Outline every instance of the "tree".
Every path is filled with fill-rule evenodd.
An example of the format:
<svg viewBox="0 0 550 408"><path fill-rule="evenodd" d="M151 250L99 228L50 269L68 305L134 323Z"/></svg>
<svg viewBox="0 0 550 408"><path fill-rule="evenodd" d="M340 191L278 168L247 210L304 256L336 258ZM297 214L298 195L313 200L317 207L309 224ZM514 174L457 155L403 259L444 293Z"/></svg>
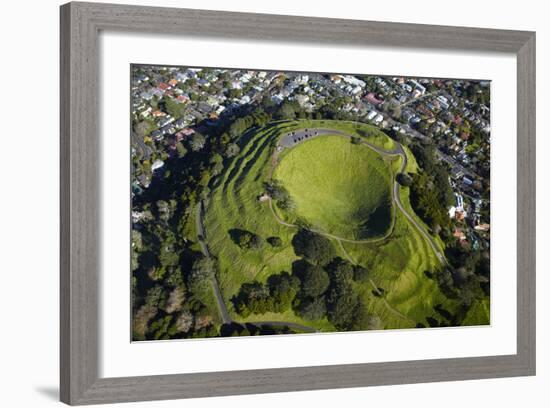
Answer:
<svg viewBox="0 0 550 408"><path fill-rule="evenodd" d="M265 95L262 99L260 104L266 111L270 111L274 108L276 107L276 103L273 101L269 95Z"/></svg>
<svg viewBox="0 0 550 408"><path fill-rule="evenodd" d="M196 152L197 151L199 151L203 149L206 143L206 139L205 136L198 132L195 132L190 139L190 140L189 144L191 149Z"/></svg>
<svg viewBox="0 0 550 408"><path fill-rule="evenodd" d="M149 323L157 314L159 309L164 307L166 300L166 294L161 285L156 285L150 289L149 289L145 298L145 302L137 311L134 315L134 318L132 324L132 337L136 340L144 340L146 334L149 330Z"/></svg>
<svg viewBox="0 0 550 408"><path fill-rule="evenodd" d="M438 225L444 229L450 226L450 220L448 216L447 208L452 202L452 191L449 184L447 171L439 166L430 166L431 171L423 171L413 175L413 182L410 187L410 199L413 209L433 231Z"/></svg>
<svg viewBox="0 0 550 408"><path fill-rule="evenodd" d="M412 177L404 173L398 173L396 177L396 181L402 186L407 187L411 186L413 181Z"/></svg>
<svg viewBox="0 0 550 408"><path fill-rule="evenodd" d="M165 310L169 315L181 309L183 301L185 300L185 292L183 287L180 286L173 289L170 293L166 302Z"/></svg>
<svg viewBox="0 0 550 408"><path fill-rule="evenodd" d="M269 288L261 283L257 282L253 282L251 283L246 283L242 285L237 295L233 300L237 313L246 318L251 314L264 314L272 308L272 301L270 298Z"/></svg>
<svg viewBox="0 0 550 408"><path fill-rule="evenodd" d="M229 143L231 144L228 144L225 150L225 157L230 158L235 157L240 151L240 149L238 145L234 143Z"/></svg>
<svg viewBox="0 0 550 408"><path fill-rule="evenodd" d="M355 265L353 269L353 277L354 281L359 282L363 282L363 283L368 281L370 275L368 270L364 267L359 265Z"/></svg>
<svg viewBox="0 0 550 408"><path fill-rule="evenodd" d="M395 104L389 109L391 109L391 113L392 115L395 119L399 119L401 117L402 111L401 113L401 108L399 104Z"/></svg>
<svg viewBox="0 0 550 408"><path fill-rule="evenodd" d="M166 300L166 293L163 288L163 287L157 284L148 291L145 301L145 304L154 308L164 308Z"/></svg>
<svg viewBox="0 0 550 408"><path fill-rule="evenodd" d="M145 340L145 334L147 330L149 322L157 313L158 309L150 305L146 304L137 310L134 314L134 318L132 322L132 336L133 340Z"/></svg>
<svg viewBox="0 0 550 408"><path fill-rule="evenodd" d="M185 286L183 282L183 276L181 270L179 266L175 267L169 268L168 267L167 276L164 281L165 283L166 284L172 287L182 287L185 291Z"/></svg>
<svg viewBox="0 0 550 408"><path fill-rule="evenodd" d="M263 245L263 239L258 235L246 230L238 229L230 229L229 234L234 243L244 250L256 250L260 249Z"/></svg>
<svg viewBox="0 0 550 408"><path fill-rule="evenodd" d="M178 156L178 158L182 158L187 154L187 150L183 144L182 142L177 142L176 145L176 149Z"/></svg>
<svg viewBox="0 0 550 408"><path fill-rule="evenodd" d="M268 312L280 313L288 310L291 306L300 288L300 280L287 272L283 272L279 274L270 276L266 284L254 281L250 283L246 283L242 285L237 295L232 299L236 310L241 316L246 317L251 314L262 314Z"/></svg>
<svg viewBox="0 0 550 408"><path fill-rule="evenodd" d="M229 134L233 140L239 136L244 133L247 129L253 125L253 118L250 116L245 116L237 119L233 122L229 128Z"/></svg>
<svg viewBox="0 0 550 408"><path fill-rule="evenodd" d="M158 281L162 280L166 272L165 268L161 266L151 266L147 271L147 273L149 277L152 281Z"/></svg>
<svg viewBox="0 0 550 408"><path fill-rule="evenodd" d="M160 267L156 273L163 275L157 277L157 280L162 279L168 268L176 267L179 262L179 251L175 248L177 248L176 236L172 231L167 229L164 237L160 236L159 238L158 259L160 263Z"/></svg>
<svg viewBox="0 0 550 408"><path fill-rule="evenodd" d="M169 339L168 331L170 324L172 320L172 315L167 315L159 318L151 323L147 331L149 335L148 337L151 337L156 340L161 339Z"/></svg>
<svg viewBox="0 0 550 408"><path fill-rule="evenodd" d="M176 321L175 324L177 331L185 333L187 332L193 327L194 321L193 315L188 311L183 311L179 316Z"/></svg>
<svg viewBox="0 0 550 408"><path fill-rule="evenodd" d="M132 229L131 234L131 243L132 241L131 250L131 270L134 271L139 268L139 255L142 249L142 234L138 230Z"/></svg>
<svg viewBox="0 0 550 408"><path fill-rule="evenodd" d="M212 175L215 176L219 174L220 174L223 169L223 157L218 153L214 153L210 159L210 163L212 167Z"/></svg>
<svg viewBox="0 0 550 408"><path fill-rule="evenodd" d="M212 280L215 279L216 265L213 259L204 257L196 260L195 261L188 276L187 285L190 291L199 299L202 299L210 293Z"/></svg>
<svg viewBox="0 0 550 408"><path fill-rule="evenodd" d="M177 119L181 118L185 112L185 105L178 102L171 97L167 97L162 99L161 104L162 110L163 110L173 117Z"/></svg>
<svg viewBox="0 0 550 408"><path fill-rule="evenodd" d="M305 269L301 277L301 293L305 296L313 298L320 296L326 291L328 287L330 282L328 274L323 268L317 265L313 265L309 264Z"/></svg>
<svg viewBox="0 0 550 408"><path fill-rule="evenodd" d="M266 240L272 247L277 248L281 247L282 245L282 241L280 237L272 236L274 237L268 237Z"/></svg>
<svg viewBox="0 0 550 408"><path fill-rule="evenodd" d="M307 298L300 302L298 309L299 316L307 320L319 320L325 317L327 311L326 309L325 298L322 296L315 299Z"/></svg>
<svg viewBox="0 0 550 408"><path fill-rule="evenodd" d="M359 301L358 295L354 291L350 282L346 280L342 280L332 284L327 296L327 315L330 322L339 330L351 330L354 326L354 314L357 309Z"/></svg>
<svg viewBox="0 0 550 408"><path fill-rule="evenodd" d="M298 108L297 103L293 103L293 101L284 101L279 107L276 117L279 119L287 120L291 120L296 118L296 114L297 108Z"/></svg>
<svg viewBox="0 0 550 408"><path fill-rule="evenodd" d="M300 280L287 272L282 272L281 274L270 276L267 283L272 301L272 311L280 313L286 311L291 307L292 303L300 289Z"/></svg>
<svg viewBox="0 0 550 408"><path fill-rule="evenodd" d="M251 249L256 250L260 249L263 245L264 241L263 240L260 236L256 234L252 234L249 245L250 250Z"/></svg>
<svg viewBox="0 0 550 408"><path fill-rule="evenodd" d="M242 90L235 88L231 88L233 89L228 90L228 98L233 99L233 98L237 98L237 99L242 97Z"/></svg>
<svg viewBox="0 0 550 408"><path fill-rule="evenodd" d="M264 183L265 188L270 197L275 201L277 205L280 209L288 211L292 211L294 204L287 190L277 181L274 181L270 183Z"/></svg>
<svg viewBox="0 0 550 408"><path fill-rule="evenodd" d="M358 302L353 313L353 316L351 321L350 330L356 331L369 329L369 328L373 322L366 306L362 301L358 301Z"/></svg>
<svg viewBox="0 0 550 408"><path fill-rule="evenodd" d="M334 257L335 253L332 243L326 238L322 236L305 229L302 229L293 236L292 243L296 255L301 256L310 262L317 265L325 265Z"/></svg>
<svg viewBox="0 0 550 408"><path fill-rule="evenodd" d="M141 121L134 126L134 129L138 137L142 138L146 136L150 133L151 129L151 125L149 122L145 121Z"/></svg>
<svg viewBox="0 0 550 408"><path fill-rule="evenodd" d="M350 262L339 257L333 259L331 263L327 267L327 269L330 273L330 278L333 283L346 282L350 282L354 277L354 271L355 267Z"/></svg>

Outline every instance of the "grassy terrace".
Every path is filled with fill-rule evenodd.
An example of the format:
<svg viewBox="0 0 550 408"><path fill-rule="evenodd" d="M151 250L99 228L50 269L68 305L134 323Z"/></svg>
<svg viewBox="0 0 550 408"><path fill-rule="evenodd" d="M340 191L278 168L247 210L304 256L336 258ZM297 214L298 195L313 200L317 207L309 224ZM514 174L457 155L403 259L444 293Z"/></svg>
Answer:
<svg viewBox="0 0 550 408"><path fill-rule="evenodd" d="M233 309L231 300L243 283L255 280L263 282L271 275L291 270L292 263L297 259L291 244L296 229L278 223L267 202L260 202L257 198L264 190L263 183L268 180L274 166L273 153L278 139L290 131L303 128L329 128L356 135L385 150L392 150L396 143L374 127L348 122L321 121L274 122L262 129L244 134L239 141L241 151L225 168L213 185L211 196L206 204L205 221L206 239L212 253L219 261L219 283L230 314L236 321L243 320ZM401 166L401 158L382 157L364 145L353 145L343 136L320 136L289 149L281 154L272 176L284 184L296 204L295 214L279 214L291 223L296 215L325 231L347 238L362 239L383 234L389 226L390 213L395 210L391 202L391 189L394 174ZM439 263L426 240L399 211L395 211L395 226L388 238L377 242L356 244L331 240L340 255L366 267L371 271L371 282L356 285L370 311L380 318L382 328L399 328L414 327L419 323L426 324L426 317L443 318L433 309L437 304L452 314L457 306L442 294L435 281L427 277L424 272L433 270ZM265 239L274 235L282 239L282 247L274 248L266 243L260 251L242 250L231 239L229 232L232 228L251 231ZM311 326L323 331L333 331L334 327L325 319L313 322L302 320L290 310L281 314L273 313L249 316L246 321L288 321ZM399 193L406 210L419 221L410 207L407 188L400 188ZM405 149L408 159L407 172L416 172L417 165L409 151ZM383 220L374 227L369 224L369 217L381 208L385 210L375 218ZM374 291L373 284L384 291L382 296Z"/></svg>

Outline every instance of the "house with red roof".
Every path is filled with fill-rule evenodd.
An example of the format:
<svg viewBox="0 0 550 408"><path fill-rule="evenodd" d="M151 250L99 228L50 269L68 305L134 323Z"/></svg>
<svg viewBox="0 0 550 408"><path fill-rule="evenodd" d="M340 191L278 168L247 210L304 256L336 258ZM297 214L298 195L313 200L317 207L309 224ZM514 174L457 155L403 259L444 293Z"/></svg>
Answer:
<svg viewBox="0 0 550 408"><path fill-rule="evenodd" d="M159 83L159 84L157 88L161 90L161 91L165 91L169 89L170 87L171 86L163 82Z"/></svg>
<svg viewBox="0 0 550 408"><path fill-rule="evenodd" d="M379 105L385 101L382 100L377 98L377 96L373 93L371 92L367 94L366 98L368 102L374 105Z"/></svg>

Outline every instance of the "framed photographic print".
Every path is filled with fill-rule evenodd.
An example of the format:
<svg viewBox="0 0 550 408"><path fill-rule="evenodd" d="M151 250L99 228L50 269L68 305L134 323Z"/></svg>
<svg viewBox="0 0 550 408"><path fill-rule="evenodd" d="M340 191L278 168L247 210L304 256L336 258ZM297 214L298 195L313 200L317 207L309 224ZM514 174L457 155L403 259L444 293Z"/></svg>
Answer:
<svg viewBox="0 0 550 408"><path fill-rule="evenodd" d="M528 375L535 374L535 34L527 32L72 2L61 7L61 399L69 405L212 396Z"/></svg>

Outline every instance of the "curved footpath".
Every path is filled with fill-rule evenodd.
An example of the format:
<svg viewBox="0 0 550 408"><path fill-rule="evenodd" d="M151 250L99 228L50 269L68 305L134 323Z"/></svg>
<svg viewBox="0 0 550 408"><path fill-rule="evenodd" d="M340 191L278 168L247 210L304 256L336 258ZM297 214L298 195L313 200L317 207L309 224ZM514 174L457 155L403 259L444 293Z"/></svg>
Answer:
<svg viewBox="0 0 550 408"><path fill-rule="evenodd" d="M357 137L348 133L337 130L322 128L308 128L295 131L281 138L278 145L284 148L291 148L298 144L319 136L326 135L337 135L349 138ZM399 190L399 184L395 179L392 193L395 204L407 219L422 235L427 241L440 262L444 264L448 264L445 258L438 249L433 238L424 229L405 209L401 201ZM361 143L366 145L373 150L383 156L400 156L403 160L399 172L403 172L407 166L408 160L402 145L394 140L395 148L391 150L385 150L368 142L361 138ZM350 243L370 243L386 239L393 231L393 226L385 236L377 238L364 240L351 240L321 231L313 230L312 231L327 237ZM280 224L291 227L296 227L296 225L284 222L276 213L270 199L269 201L271 210L276 219ZM274 155L279 155L276 149ZM395 213L393 222L395 223Z"/></svg>

